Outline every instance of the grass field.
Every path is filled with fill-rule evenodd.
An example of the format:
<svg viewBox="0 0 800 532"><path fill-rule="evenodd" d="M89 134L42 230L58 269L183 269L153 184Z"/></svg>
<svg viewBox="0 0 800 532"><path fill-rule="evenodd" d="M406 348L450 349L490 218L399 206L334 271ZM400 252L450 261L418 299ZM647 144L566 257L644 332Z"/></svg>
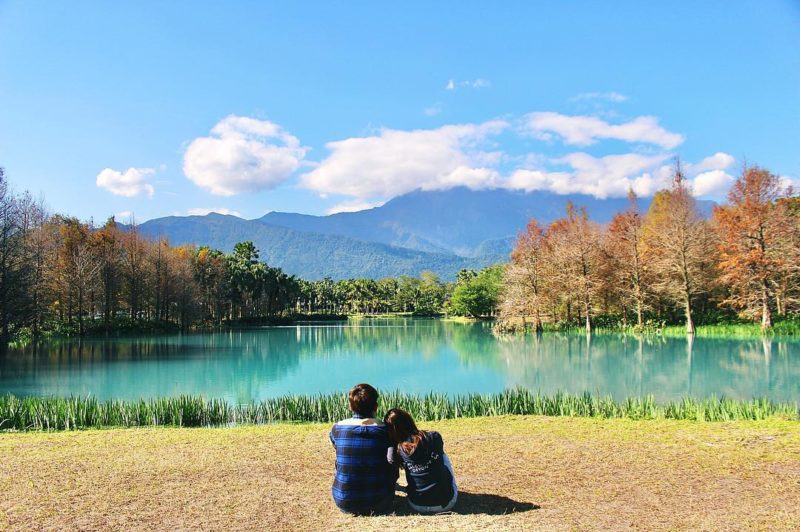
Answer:
<svg viewBox="0 0 800 532"><path fill-rule="evenodd" d="M394 515L374 518L344 516L332 504L329 493L335 455L327 438L327 424L283 424L229 428L149 428L0 434L0 529L383 529L571 529L634 528L641 529L800 528L800 422L779 420L707 423L686 421L517 416L450 420L423 424L442 432L458 478L461 496L453 514L429 517L409 515L399 492Z"/></svg>

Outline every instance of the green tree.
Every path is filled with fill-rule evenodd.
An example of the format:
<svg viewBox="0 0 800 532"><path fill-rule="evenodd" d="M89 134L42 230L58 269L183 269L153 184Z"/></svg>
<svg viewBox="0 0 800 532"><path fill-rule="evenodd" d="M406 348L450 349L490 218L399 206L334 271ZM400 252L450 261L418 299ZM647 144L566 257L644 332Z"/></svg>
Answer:
<svg viewBox="0 0 800 532"><path fill-rule="evenodd" d="M475 317L489 316L494 315L498 305L504 269L504 265L496 265L484 269L474 274L460 274L452 295L450 307L451 312L457 315Z"/></svg>

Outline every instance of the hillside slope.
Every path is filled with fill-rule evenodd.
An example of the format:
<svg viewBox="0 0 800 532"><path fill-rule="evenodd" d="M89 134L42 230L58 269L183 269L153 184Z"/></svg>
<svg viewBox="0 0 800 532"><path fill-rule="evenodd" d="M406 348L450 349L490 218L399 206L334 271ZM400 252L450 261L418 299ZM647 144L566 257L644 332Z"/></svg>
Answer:
<svg viewBox="0 0 800 532"><path fill-rule="evenodd" d="M601 223L609 222L614 214L629 207L627 198L610 198L602 199L580 194L561 195L543 191L527 193L502 189L476 191L461 187L440 191L416 191L395 198L380 207L357 212L318 216L278 212L270 212L258 220L265 223L297 230L344 236L426 251L449 252L464 256L480 256L487 248L507 254L516 235L532 217L546 224L564 215L567 202L586 207L591 219ZM645 198L640 201L642 212L648 208L651 199ZM703 212L710 212L711 202L700 201Z"/></svg>
<svg viewBox="0 0 800 532"><path fill-rule="evenodd" d="M480 266L492 261L491 258L467 259L450 254L432 253L371 242L335 235L325 235L274 226L260 222L244 220L237 217L212 213L206 216L168 217L151 220L140 225L139 230L143 235L153 238L164 236L173 244L205 245L225 251L231 251L235 243L247 240L253 241L261 253L261 258L271 265L280 267L286 272L307 279L320 279L327 276L336 279L355 277L379 278L389 276L410 275L415 276L425 270L433 271L447 279L452 279L461 268Z"/></svg>
<svg viewBox="0 0 800 532"><path fill-rule="evenodd" d="M260 250L264 261L307 279L369 277L374 278L403 275L416 276L427 269L452 280L460 269L487 265L507 260L517 235L533 217L545 224L563 216L567 202L586 207L591 218L600 223L608 222L614 214L629 207L626 198L600 199L580 194L562 195L542 191L529 193L499 189L476 191L461 187L442 191L417 191L395 198L380 207L357 212L318 216L290 213L272 212L256 220L246 220L233 216L214 214L203 216L168 217L151 220L140 225L143 234L153 237L165 236L174 244L208 245L229 252L238 241L252 240ZM712 202L700 201L700 209L707 214L711 211ZM642 199L639 205L644 212L649 205L650 199Z"/></svg>

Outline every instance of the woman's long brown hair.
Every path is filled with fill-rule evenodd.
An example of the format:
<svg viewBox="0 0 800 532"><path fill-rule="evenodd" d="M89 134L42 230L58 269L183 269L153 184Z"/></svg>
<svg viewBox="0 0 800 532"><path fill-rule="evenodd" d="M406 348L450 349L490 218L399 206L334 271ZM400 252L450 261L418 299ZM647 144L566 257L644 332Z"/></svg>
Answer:
<svg viewBox="0 0 800 532"><path fill-rule="evenodd" d="M395 408L388 411L384 420L388 428L389 434L393 441L409 455L413 454L422 439L423 432L418 429L411 415L404 410Z"/></svg>

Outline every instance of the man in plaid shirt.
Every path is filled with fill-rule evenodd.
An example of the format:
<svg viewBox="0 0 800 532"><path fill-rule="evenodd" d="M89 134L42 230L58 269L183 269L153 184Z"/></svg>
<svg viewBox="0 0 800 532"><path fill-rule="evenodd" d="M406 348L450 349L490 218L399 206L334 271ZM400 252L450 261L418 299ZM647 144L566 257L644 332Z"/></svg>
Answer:
<svg viewBox="0 0 800 532"><path fill-rule="evenodd" d="M368 384L357 384L349 393L349 402L353 417L336 423L330 433L330 438L336 450L336 471L332 488L332 495L337 506L344 512L362 515L389 513L392 508L396 481L398 477L398 468L387 461L387 449L393 446L384 423L376 417L377 413L378 393L376 389Z"/></svg>

